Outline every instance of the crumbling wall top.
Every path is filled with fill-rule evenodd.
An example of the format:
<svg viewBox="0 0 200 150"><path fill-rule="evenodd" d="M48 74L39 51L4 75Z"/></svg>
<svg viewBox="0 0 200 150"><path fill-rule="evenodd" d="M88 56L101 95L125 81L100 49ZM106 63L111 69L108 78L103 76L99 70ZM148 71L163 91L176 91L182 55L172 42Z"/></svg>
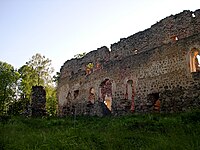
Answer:
<svg viewBox="0 0 200 150"><path fill-rule="evenodd" d="M61 78L63 78L67 76L71 76L71 74L74 74L82 70L85 70L85 68L88 63L96 63L98 62L107 60L108 61L110 57L110 53L109 49L105 46L104 46L100 48L99 48L96 50L90 52L85 55L84 57L80 58L74 58L70 60L67 60L61 68Z"/></svg>
<svg viewBox="0 0 200 150"><path fill-rule="evenodd" d="M178 14L169 16L163 19L150 27L150 28L143 31L137 33L126 38L120 39L120 41L111 45L111 59L120 59L129 55L133 55L136 53L142 52L162 45L165 44L188 37L194 34L196 34L200 32L200 10L197 10L194 12L187 10L184 11Z"/></svg>
<svg viewBox="0 0 200 150"><path fill-rule="evenodd" d="M105 46L102 47L88 53L83 57L78 59L74 58L65 62L65 63L61 68L61 78L67 77L72 75L82 70L83 71L88 63L96 63L100 61L119 60L128 56L137 54L163 45L163 44L167 44L171 42L175 42L193 35L200 33L200 9L193 12L189 10L186 10L180 13L175 15L171 15L165 18L153 25L149 28L143 31L141 31L126 38L120 39L120 41L111 45L111 51Z"/></svg>

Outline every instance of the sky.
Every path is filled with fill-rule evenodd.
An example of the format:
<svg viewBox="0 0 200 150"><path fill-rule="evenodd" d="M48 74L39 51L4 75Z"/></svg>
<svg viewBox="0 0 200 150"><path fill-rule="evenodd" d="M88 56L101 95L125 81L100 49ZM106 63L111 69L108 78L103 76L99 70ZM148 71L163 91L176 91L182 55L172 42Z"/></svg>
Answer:
<svg viewBox="0 0 200 150"><path fill-rule="evenodd" d="M52 61L52 67L54 67L55 71L59 71L64 62L72 58L77 54L94 50L103 46L110 48L110 45L120 40L120 38L125 38L133 34L148 28L165 17L179 13L185 10L189 10L194 11L200 8L200 0L0 0L0 60L8 63L14 66L14 68L18 69L28 61L37 53L39 53Z"/></svg>

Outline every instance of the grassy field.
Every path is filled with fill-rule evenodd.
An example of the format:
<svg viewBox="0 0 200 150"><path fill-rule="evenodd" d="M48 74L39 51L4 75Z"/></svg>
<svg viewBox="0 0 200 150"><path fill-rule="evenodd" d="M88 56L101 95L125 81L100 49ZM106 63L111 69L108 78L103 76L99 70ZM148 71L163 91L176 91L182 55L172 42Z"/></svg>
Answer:
<svg viewBox="0 0 200 150"><path fill-rule="evenodd" d="M121 150L125 149L130 150L138 149L143 150L194 150L200 150L200 111L194 111L192 112L177 114L152 114L138 115L134 114L120 117L112 117L112 116L103 118L95 117L77 117L74 119L73 117L59 118L33 118L13 117L5 122L1 120L0 127L0 149L13 150L17 149L21 150L22 149L26 150L33 149L37 150L44 149L51 150L62 149L93 150L97 149L102 150Z"/></svg>

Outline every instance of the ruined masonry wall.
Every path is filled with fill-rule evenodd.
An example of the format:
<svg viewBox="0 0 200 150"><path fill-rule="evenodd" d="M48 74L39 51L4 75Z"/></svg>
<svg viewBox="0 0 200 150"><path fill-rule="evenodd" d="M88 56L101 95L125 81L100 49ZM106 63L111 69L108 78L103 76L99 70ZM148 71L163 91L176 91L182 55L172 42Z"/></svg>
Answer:
<svg viewBox="0 0 200 150"><path fill-rule="evenodd" d="M62 67L61 68L61 78L69 77L74 76L72 75L82 72L80 71L85 71L85 68L88 63L92 63L96 64L98 62L104 61L108 61L110 56L110 53L108 48L104 46L104 47L99 48L96 50L90 52L86 54L83 58L77 59L76 58L66 61Z"/></svg>
<svg viewBox="0 0 200 150"><path fill-rule="evenodd" d="M182 111L194 106L200 107L200 93L198 90L200 83L199 73L191 73L190 69L189 60L190 51L194 48L200 50L200 9L194 12L195 17L192 17L192 12L189 11L185 11L177 15L171 16L164 19L154 25L149 29L131 36L111 46L111 53L107 47L103 47L95 51L90 52L84 57L80 59L74 59L67 61L61 69L61 76L59 80L58 89L59 109L61 115L69 115L74 113L76 108L76 114L102 114L101 104L102 92L102 82L108 80L113 84L110 90L112 110L110 111L114 114L121 114L130 112L130 110L140 112L152 111L152 101L148 96L157 92L161 101L161 111L166 112L171 112ZM85 66L91 62L96 66L97 62L102 66L98 69L94 68L90 74L86 75ZM94 91L94 104L90 107L88 104L91 87ZM133 45L134 41L139 41L137 49L138 49L138 53L129 53L136 46ZM178 38L178 40L171 39L170 36L175 34ZM149 37L147 43L143 41ZM168 32L168 26L170 26L170 32ZM129 91L126 90L129 85ZM131 47L131 42L134 47ZM127 84L129 80L131 83ZM171 21L171 24L167 24ZM115 56L117 53L118 57Z"/></svg>
<svg viewBox="0 0 200 150"><path fill-rule="evenodd" d="M159 46L170 42L176 40L176 38L181 39L185 38L198 33L200 32L200 10L196 10L194 13L188 10L187 11L183 11L182 13L176 15L172 15L151 26L152 27L141 32L139 32L127 38L122 39L118 42L111 45L111 59L120 59L126 56L133 54L136 49L137 53L145 51Z"/></svg>
<svg viewBox="0 0 200 150"><path fill-rule="evenodd" d="M33 86L32 89L31 103L31 107L32 113L31 115L36 117L40 116L44 116L46 115L46 111L45 107L46 103L46 92L44 88L45 87L39 86Z"/></svg>
<svg viewBox="0 0 200 150"><path fill-rule="evenodd" d="M174 42L177 36L178 40L188 37L192 35L200 33L200 10L192 11L188 10L176 15L172 15L151 26L151 28L145 30L137 33L127 38L123 38L118 42L111 45L111 51L105 46L102 47L90 52L84 57L80 59L73 59L66 61L64 65L61 68L61 78L66 77L85 70L85 66L90 62L97 63L95 62L100 62L112 60L118 60L123 58L127 56L134 55L136 49L138 53L149 50L170 42Z"/></svg>

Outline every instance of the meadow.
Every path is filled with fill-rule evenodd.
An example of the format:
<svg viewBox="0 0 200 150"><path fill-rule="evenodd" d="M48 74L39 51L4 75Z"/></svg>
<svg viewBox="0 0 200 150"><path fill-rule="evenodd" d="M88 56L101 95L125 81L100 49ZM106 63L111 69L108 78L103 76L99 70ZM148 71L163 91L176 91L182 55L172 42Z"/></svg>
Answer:
<svg viewBox="0 0 200 150"><path fill-rule="evenodd" d="M177 114L132 114L125 116L120 116L116 117L112 116L104 117L94 117L84 116L57 118L59 117L32 118L12 116L7 119L1 119L0 128L0 150L60 150L64 149L69 150L121 150L170 150L200 150L200 110L193 111Z"/></svg>

